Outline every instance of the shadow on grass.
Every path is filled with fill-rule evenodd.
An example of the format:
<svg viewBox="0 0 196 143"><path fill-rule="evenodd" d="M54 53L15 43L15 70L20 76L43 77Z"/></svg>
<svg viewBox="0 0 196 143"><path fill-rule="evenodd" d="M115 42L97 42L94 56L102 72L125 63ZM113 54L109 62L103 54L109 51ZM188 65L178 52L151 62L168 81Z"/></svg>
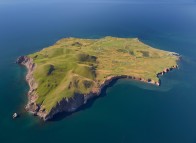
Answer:
<svg viewBox="0 0 196 143"><path fill-rule="evenodd" d="M49 120L49 122L53 122L62 120L68 116L69 116L76 113L77 112L82 111L80 110L85 110L92 107L94 103L97 98L103 97L107 95L106 90L107 92L107 88L111 87L116 83L118 79L115 79L113 80L107 85L103 88L101 93L100 95L95 97L88 100L86 104L83 105L75 111L73 112L62 112L57 114L52 118L54 119Z"/></svg>

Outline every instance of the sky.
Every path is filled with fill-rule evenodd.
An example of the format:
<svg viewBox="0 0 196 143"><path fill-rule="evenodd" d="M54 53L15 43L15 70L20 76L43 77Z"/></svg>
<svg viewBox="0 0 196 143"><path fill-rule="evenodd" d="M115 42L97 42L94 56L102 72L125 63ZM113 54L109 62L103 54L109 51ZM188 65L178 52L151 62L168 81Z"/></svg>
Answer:
<svg viewBox="0 0 196 143"><path fill-rule="evenodd" d="M46 3L52 2L56 3L57 2L61 2L78 3L82 3L86 2L91 3L131 3L129 4L134 3L177 3L175 2L182 3L196 3L196 0L0 0L0 4L4 4L19 3L26 3L30 2L43 3L48 2Z"/></svg>

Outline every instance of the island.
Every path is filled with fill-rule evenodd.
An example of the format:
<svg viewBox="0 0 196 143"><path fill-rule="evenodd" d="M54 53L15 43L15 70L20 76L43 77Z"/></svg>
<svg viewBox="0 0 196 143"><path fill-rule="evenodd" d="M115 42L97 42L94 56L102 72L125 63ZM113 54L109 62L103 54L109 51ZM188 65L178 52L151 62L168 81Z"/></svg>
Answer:
<svg viewBox="0 0 196 143"><path fill-rule="evenodd" d="M178 63L180 56L176 53L153 48L143 43L137 38L126 38L108 37L110 36L98 39L66 38L59 40L52 46L45 48L38 52L25 56L21 56L17 59L17 63L25 66L28 70L26 77L26 79L29 85L30 89L28 93L28 102L26 106L26 110L40 117L45 121L52 119L57 114L63 112L74 112L85 104L86 104L89 99L99 96L105 86L111 83L114 79L127 78L156 85L154 86L160 86L160 79L158 77L178 67Z"/></svg>

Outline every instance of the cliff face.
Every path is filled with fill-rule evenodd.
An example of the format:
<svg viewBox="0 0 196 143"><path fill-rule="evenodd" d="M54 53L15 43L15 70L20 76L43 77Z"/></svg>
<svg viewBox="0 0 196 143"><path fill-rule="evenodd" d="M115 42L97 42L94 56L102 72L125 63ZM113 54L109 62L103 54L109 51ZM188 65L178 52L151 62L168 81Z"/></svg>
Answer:
<svg viewBox="0 0 196 143"><path fill-rule="evenodd" d="M29 88L28 97L28 102L25 108L28 111L34 114L36 114L39 110L39 104L38 106L35 102L37 98L36 92L35 91L37 87L38 86L33 77L33 73L36 66L33 62L33 59L29 58L26 56L22 56L17 59L16 63L19 64L26 66L26 67L28 71L26 77L26 81L28 82L29 86L30 90Z"/></svg>
<svg viewBox="0 0 196 143"><path fill-rule="evenodd" d="M44 120L48 120L53 118L55 114L56 115L57 113L66 112L72 112L79 108L81 106L85 103L84 100L84 95L79 94L75 94L75 96L71 98L67 99L65 99L65 98L61 100L61 101L57 103L55 107L53 107L49 113L43 117ZM41 111L40 113L39 111L38 115L40 116Z"/></svg>

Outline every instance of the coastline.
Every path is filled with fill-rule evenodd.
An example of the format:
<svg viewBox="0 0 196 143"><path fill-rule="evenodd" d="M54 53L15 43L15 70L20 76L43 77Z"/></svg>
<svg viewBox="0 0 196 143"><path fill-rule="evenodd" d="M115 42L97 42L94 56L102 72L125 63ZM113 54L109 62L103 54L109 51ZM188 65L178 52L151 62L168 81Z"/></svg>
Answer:
<svg viewBox="0 0 196 143"><path fill-rule="evenodd" d="M35 91L38 86L38 85L35 81L33 75L33 73L36 67L36 65L33 61L33 59L26 56L21 56L17 59L16 63L24 66L28 69L27 70L26 80L30 88L30 89L27 95L28 97L28 101L26 106L25 107L26 110L36 116L38 116L45 121L52 119L57 113L66 112L73 112L77 110L78 108L87 103L89 99L91 99L100 95L104 87L108 85L114 80L125 78L126 78L143 82L159 86L161 85L161 81L156 82L150 79L147 80L145 79L132 76L121 75L115 76L111 76L107 77L105 81L101 83L99 87L93 90L88 94L75 94L74 97L68 99L63 98L61 101L57 102L56 106L55 106L51 109L49 113L48 113L44 110L41 109L42 105L38 105L35 100L39 97L38 96ZM162 72L157 73L157 77L161 76L174 69L178 68L178 64L173 66L169 68L165 68Z"/></svg>

